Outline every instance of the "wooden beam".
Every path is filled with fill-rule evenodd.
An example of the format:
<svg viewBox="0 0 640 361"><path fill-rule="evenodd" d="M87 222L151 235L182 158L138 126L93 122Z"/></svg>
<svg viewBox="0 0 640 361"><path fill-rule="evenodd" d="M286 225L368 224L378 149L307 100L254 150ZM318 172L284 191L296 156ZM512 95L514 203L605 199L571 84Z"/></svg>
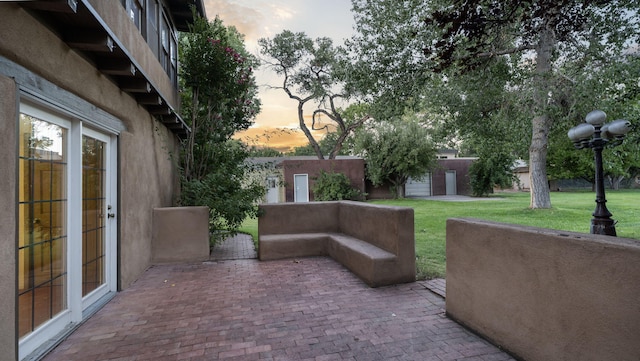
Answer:
<svg viewBox="0 0 640 361"><path fill-rule="evenodd" d="M177 130L184 130L185 128L183 124L181 123L176 124L166 125L169 129L175 132Z"/></svg>
<svg viewBox="0 0 640 361"><path fill-rule="evenodd" d="M125 59L103 59L98 62L98 70L105 74L112 75L135 76L136 72L136 68L134 64L130 61Z"/></svg>
<svg viewBox="0 0 640 361"><path fill-rule="evenodd" d="M155 93L151 93L147 94L145 93L141 93L136 95L136 99L139 104L146 105L162 105L163 102L161 97L157 94Z"/></svg>
<svg viewBox="0 0 640 361"><path fill-rule="evenodd" d="M119 81L120 89L126 92L133 93L151 93L151 86L149 82L145 79L137 78L128 78Z"/></svg>
<svg viewBox="0 0 640 361"><path fill-rule="evenodd" d="M29 8L39 10L55 12L68 13L74 14L77 13L77 0L52 0L38 1L29 0L25 1L21 1L22 5Z"/></svg>
<svg viewBox="0 0 640 361"><path fill-rule="evenodd" d="M160 120L165 126L169 127L173 125L177 125L181 123L180 122L176 114L174 113L173 113L166 115L162 115L161 119Z"/></svg>
<svg viewBox="0 0 640 361"><path fill-rule="evenodd" d="M65 42L72 48L86 51L107 52L113 52L115 45L112 38L101 30L93 29L77 29L72 33L68 33L65 37Z"/></svg>
<svg viewBox="0 0 640 361"><path fill-rule="evenodd" d="M171 108L167 106L148 106L147 109L151 115L160 115L164 116L167 115L171 115L173 112Z"/></svg>

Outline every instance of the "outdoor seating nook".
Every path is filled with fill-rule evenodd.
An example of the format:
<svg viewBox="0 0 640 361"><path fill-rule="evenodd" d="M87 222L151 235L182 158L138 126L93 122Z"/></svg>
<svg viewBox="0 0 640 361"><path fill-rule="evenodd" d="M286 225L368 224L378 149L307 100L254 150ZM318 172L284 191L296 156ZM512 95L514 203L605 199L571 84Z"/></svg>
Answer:
<svg viewBox="0 0 640 361"><path fill-rule="evenodd" d="M415 281L415 249L413 208L374 205L360 202L339 201L332 202L290 203L261 205L261 214L259 218L259 257L261 261L311 256L329 256L346 267L371 287L375 287Z"/></svg>

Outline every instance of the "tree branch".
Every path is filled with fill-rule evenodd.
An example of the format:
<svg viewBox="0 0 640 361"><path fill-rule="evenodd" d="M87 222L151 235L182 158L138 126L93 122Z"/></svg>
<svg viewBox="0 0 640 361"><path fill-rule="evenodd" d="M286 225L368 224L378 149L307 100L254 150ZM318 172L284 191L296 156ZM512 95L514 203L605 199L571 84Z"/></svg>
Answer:
<svg viewBox="0 0 640 361"><path fill-rule="evenodd" d="M496 50L488 52L483 52L475 54L475 56L480 57L493 57L502 55L513 54L524 51L525 50L534 50L536 46L530 45L522 45L524 46L516 47L516 48L500 50L496 51Z"/></svg>

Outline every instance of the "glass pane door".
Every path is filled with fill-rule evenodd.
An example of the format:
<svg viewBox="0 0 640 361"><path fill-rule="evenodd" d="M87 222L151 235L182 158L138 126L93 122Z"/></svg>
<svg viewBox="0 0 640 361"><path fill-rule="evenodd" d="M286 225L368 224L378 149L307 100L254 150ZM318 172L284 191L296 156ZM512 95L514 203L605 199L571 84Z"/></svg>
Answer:
<svg viewBox="0 0 640 361"><path fill-rule="evenodd" d="M105 239L105 219L107 215L106 194L106 153L107 143L84 134L82 142L82 242L82 296L84 297L105 283L105 262L106 258Z"/></svg>
<svg viewBox="0 0 640 361"><path fill-rule="evenodd" d="M67 308L67 261L66 257L67 241L67 175L68 171L67 148L67 129L60 126L22 113L20 119L19 162L19 191L18 288L19 338L29 334L41 325L50 320Z"/></svg>
<svg viewBox="0 0 640 361"><path fill-rule="evenodd" d="M116 290L117 221L115 215L116 202L117 168L116 159L117 139L112 135L85 128L81 122L74 121L39 107L21 103L19 125L18 214L18 318L19 354L21 359L55 337L71 323L82 321L83 311L94 305L103 297Z"/></svg>

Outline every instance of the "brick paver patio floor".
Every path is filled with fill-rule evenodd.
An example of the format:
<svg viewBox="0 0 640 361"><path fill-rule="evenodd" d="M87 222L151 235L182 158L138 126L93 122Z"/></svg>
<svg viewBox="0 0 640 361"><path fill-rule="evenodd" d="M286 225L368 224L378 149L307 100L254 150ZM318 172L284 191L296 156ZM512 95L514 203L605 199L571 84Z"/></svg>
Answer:
<svg viewBox="0 0 640 361"><path fill-rule="evenodd" d="M444 312L444 299L418 283L372 289L331 258L317 258L263 262L253 259L228 260L189 264L155 266L146 271L132 286L121 292L109 303L48 355L44 361L94 360L370 360L513 360L510 356L447 318Z"/></svg>
<svg viewBox="0 0 640 361"><path fill-rule="evenodd" d="M255 259L257 256L253 241L251 236L246 234L238 234L223 241L214 246L211 252L210 260L215 261L226 260Z"/></svg>

